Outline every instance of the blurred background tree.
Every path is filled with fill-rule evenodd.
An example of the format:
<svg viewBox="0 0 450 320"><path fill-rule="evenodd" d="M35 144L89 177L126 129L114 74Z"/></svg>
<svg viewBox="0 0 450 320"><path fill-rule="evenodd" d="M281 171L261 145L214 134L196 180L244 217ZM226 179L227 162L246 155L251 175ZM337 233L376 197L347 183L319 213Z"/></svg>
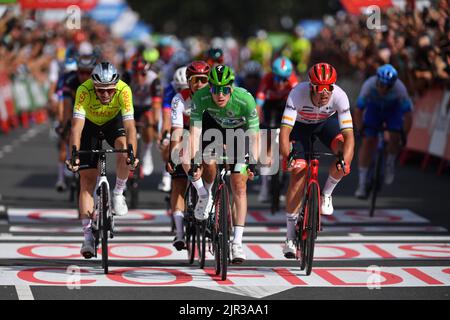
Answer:
<svg viewBox="0 0 450 320"><path fill-rule="evenodd" d="M309 18L307 19L321 18L325 14L333 13L340 8L339 0L317 0L310 2L295 0L244 0L240 1L220 0L207 1L201 0L191 0L187 1L171 0L144 1L128 0L129 5L140 14L141 18L152 25L157 33L172 33L182 37L191 35L220 36L228 33L236 37L247 37L255 34L256 30L263 29L274 31L289 31L300 19Z"/></svg>

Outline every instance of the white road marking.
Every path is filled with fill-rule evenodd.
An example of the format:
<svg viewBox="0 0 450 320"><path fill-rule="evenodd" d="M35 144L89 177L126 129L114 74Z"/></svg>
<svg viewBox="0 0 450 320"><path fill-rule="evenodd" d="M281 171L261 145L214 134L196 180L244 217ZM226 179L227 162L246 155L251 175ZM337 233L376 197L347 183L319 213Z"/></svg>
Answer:
<svg viewBox="0 0 450 320"><path fill-rule="evenodd" d="M15 286L19 300L34 300L34 297L31 290L30 286L23 284L19 285L17 285Z"/></svg>
<svg viewBox="0 0 450 320"><path fill-rule="evenodd" d="M316 243L314 260L323 261L378 260L398 260L405 259L412 260L435 259L450 259L450 243L427 243L412 242L408 243ZM0 259L32 259L36 260L43 259L57 259L68 260L81 259L80 252L80 243L0 243ZM109 259L114 260L186 260L187 251L178 251L169 243L155 242L135 243L115 242L109 244ZM286 261L282 251L282 243L260 243L244 242L244 248L248 260L273 260ZM208 250L206 258L213 259Z"/></svg>
<svg viewBox="0 0 450 320"><path fill-rule="evenodd" d="M200 269L196 267L110 267L110 275L104 275L100 267L81 267L80 279L76 279L81 289L91 287L173 287L186 286L214 290L220 287L223 292L229 288L227 292L260 297L264 294L263 291L266 287L268 295L297 287L335 287L373 288L440 287L450 287L449 266L419 267L381 267L376 270L360 267L321 267L313 268L311 275L307 276L297 267L242 267L230 266L227 281L221 281L219 277L215 276L213 268ZM63 286L67 287L68 281L67 266L20 267L0 267L0 285L4 285Z"/></svg>

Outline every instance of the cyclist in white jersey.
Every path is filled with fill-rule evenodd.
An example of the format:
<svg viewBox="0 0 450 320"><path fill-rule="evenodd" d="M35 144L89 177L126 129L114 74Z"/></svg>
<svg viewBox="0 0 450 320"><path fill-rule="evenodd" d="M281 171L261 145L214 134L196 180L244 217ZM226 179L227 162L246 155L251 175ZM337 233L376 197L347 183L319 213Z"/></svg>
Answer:
<svg viewBox="0 0 450 320"><path fill-rule="evenodd" d="M327 63L318 63L309 70L309 82L300 83L291 92L288 98L282 120L280 136L280 153L286 159L290 158L291 151L291 141L296 141L293 145L293 153L303 150L308 152L310 143L310 137L315 134L323 144L331 149L334 153L343 152L343 157L346 164L345 175L341 167L337 167L334 162L330 167L329 176L322 191L321 215L332 215L334 210L332 203L332 194L335 188L342 178L350 173L350 166L354 153L354 146L353 123L350 108L349 100L345 92L336 84L337 76L336 69ZM289 169L291 176L286 198L287 238L283 252L286 258L294 258L296 249L294 243L296 221L300 210L307 170L306 162L302 166Z"/></svg>

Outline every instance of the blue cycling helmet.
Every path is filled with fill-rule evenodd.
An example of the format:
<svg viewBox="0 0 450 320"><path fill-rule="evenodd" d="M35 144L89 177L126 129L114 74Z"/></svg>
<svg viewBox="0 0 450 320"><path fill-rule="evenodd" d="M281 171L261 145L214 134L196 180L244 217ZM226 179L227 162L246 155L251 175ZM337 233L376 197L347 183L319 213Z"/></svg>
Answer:
<svg viewBox="0 0 450 320"><path fill-rule="evenodd" d="M77 71L78 67L78 64L76 59L72 57L67 57L64 63L64 72L68 73L73 71Z"/></svg>
<svg viewBox="0 0 450 320"><path fill-rule="evenodd" d="M393 86L398 78L398 74L395 68L390 64L385 64L377 69L377 77L379 82L384 85L389 86Z"/></svg>
<svg viewBox="0 0 450 320"><path fill-rule="evenodd" d="M273 63L272 68L272 72L277 76L284 78L289 78L291 75L293 71L293 65L291 61L288 58L284 57L278 57Z"/></svg>

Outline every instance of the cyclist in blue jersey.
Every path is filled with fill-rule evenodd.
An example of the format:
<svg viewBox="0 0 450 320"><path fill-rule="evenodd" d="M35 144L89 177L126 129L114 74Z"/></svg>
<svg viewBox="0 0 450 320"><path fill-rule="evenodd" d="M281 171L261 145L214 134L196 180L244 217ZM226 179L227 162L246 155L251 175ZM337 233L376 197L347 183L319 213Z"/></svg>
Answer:
<svg viewBox="0 0 450 320"><path fill-rule="evenodd" d="M411 99L403 82L398 78L398 74L395 68L391 64L387 64L377 68L377 74L366 80L362 87L357 103L357 107L355 111L355 123L358 129L363 134L362 143L359 152L359 184L354 196L361 198L367 198L366 181L366 177L375 151L377 146L377 135L378 129L386 129L387 139L388 137L385 177L385 184L392 184L394 177L395 161L400 150L402 131L406 137L412 126L412 111L413 107Z"/></svg>

